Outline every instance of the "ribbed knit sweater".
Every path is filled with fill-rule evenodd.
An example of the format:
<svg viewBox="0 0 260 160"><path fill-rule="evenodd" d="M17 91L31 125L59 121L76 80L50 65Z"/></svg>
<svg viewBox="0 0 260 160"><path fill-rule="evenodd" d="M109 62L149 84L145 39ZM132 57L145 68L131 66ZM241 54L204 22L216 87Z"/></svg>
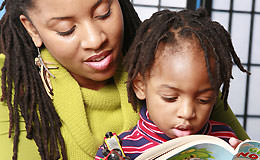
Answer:
<svg viewBox="0 0 260 160"><path fill-rule="evenodd" d="M94 159L96 153L99 146L102 144L104 135L108 131L119 133L132 128L137 122L139 118L138 114L133 111L131 105L128 103L126 86L125 82L127 77L127 74L118 69L114 77L114 82L97 91L81 88L67 70L56 62L54 58L45 50L41 53L44 61L55 63L60 69L51 70L51 73L55 75L55 79L51 78L51 82L54 90L53 102L56 110L60 117L62 124L61 131L65 141L68 157L69 160L81 160ZM9 120L7 107L3 107L4 103L0 103L0 142L6 145L0 144L1 159L11 159L12 153L12 139L8 139L8 134ZM40 159L36 146L33 141L25 138L26 135L23 122L21 122L21 130L18 159L25 160L35 160ZM1 64L3 65L4 56L1 54Z"/></svg>

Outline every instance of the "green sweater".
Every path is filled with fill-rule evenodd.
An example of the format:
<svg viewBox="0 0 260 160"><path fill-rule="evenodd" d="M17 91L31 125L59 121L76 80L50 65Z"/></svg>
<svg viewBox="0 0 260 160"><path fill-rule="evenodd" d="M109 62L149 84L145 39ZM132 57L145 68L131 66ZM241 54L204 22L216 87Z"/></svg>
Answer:
<svg viewBox="0 0 260 160"><path fill-rule="evenodd" d="M102 143L104 135L107 131L112 131L118 133L131 129L136 123L139 117L133 110L127 99L127 92L125 82L127 78L127 74L121 70L117 71L114 77L114 85L109 85L97 91L90 90L85 88L81 88L78 84L72 77L67 70L57 63L51 55L46 50L42 52L42 56L45 61L56 63L59 69L50 71L56 76L56 79L50 79L54 90L53 102L57 112L59 114L62 124L61 131L65 141L68 157L69 160L81 160L93 159L98 148ZM11 159L12 153L13 139L8 137L9 122L8 111L6 104L0 101L0 143L1 159ZM40 159L36 146L33 140L26 139L26 135L25 126L21 118L20 128L21 128L20 138L18 152L18 159L23 160L35 160ZM227 123L233 128L238 135L240 139L244 139L248 138L246 134L231 111L225 112L223 110L223 105L220 101L214 111L212 119ZM5 56L0 53L0 67L2 68ZM224 120L223 117L227 117Z"/></svg>
<svg viewBox="0 0 260 160"><path fill-rule="evenodd" d="M51 80L54 91L53 102L57 112L59 114L62 124L61 131L66 144L68 156L70 160L93 159L99 146L101 145L104 136L107 131L111 131L119 133L123 131L131 129L136 123L138 119L138 114L133 111L131 106L128 102L127 97L127 92L125 82L127 74L121 71L117 71L114 78L115 85L110 85L103 88L98 91L96 91L85 89L81 89L78 84L67 71L52 58L49 53L45 49L42 53L43 60L56 63L59 69L50 71L54 74L56 78ZM1 159L11 159L12 153L12 139L8 139L8 129L9 125L8 110L5 103L1 103L0 110L0 143ZM25 128L23 123L21 123L22 132L20 136L18 158L22 160L30 160L41 159L38 155L36 146L34 142L25 138ZM3 64L4 57L2 54L0 58L0 63ZM83 102L87 103L85 106Z"/></svg>

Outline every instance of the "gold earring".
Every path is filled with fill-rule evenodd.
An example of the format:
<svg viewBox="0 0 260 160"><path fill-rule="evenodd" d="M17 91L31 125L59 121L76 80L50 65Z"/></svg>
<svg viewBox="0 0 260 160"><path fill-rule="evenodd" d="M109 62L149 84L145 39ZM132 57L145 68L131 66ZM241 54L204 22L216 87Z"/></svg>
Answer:
<svg viewBox="0 0 260 160"><path fill-rule="evenodd" d="M48 70L51 69L58 69L58 67L52 66L46 66L49 64L55 64L53 63L44 62L41 56L40 50L37 46L38 55L39 56L35 58L35 65L37 65L38 66L40 71L39 72L41 79L43 83L45 89L49 97L52 99L53 93L53 89L51 84L50 77L51 75L53 78L57 78Z"/></svg>

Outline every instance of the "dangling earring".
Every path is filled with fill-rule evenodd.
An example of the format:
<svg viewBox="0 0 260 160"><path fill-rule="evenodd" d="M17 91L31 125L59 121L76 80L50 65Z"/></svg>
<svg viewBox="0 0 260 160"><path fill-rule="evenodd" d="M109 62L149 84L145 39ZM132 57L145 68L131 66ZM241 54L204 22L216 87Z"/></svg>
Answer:
<svg viewBox="0 0 260 160"><path fill-rule="evenodd" d="M40 69L39 73L42 81L44 85L44 87L49 97L52 99L53 93L53 89L51 84L50 77L51 75L53 78L57 78L48 70L51 69L58 69L58 67L53 66L49 66L49 67L45 65L51 64L55 64L53 63L44 62L42 58L41 57L40 49L37 46L38 55L39 56L35 58L35 63L39 68Z"/></svg>

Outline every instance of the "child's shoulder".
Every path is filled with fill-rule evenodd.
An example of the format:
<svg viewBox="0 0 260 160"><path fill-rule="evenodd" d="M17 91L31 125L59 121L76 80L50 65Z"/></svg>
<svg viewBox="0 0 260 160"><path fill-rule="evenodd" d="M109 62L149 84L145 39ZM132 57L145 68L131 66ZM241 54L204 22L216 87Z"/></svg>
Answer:
<svg viewBox="0 0 260 160"><path fill-rule="evenodd" d="M139 134L140 136L138 129L137 131L137 127L136 125L133 129L126 131L125 131L120 134L119 133L119 138L122 140L129 139L133 139L137 137Z"/></svg>
<svg viewBox="0 0 260 160"><path fill-rule="evenodd" d="M210 135L216 136L222 138L220 137L228 139L232 137L237 138L236 134L235 133L231 127L227 124L220 122L210 120L209 123L210 121L211 128Z"/></svg>
<svg viewBox="0 0 260 160"><path fill-rule="evenodd" d="M221 126L223 126L231 128L228 124L222 122L211 120L209 120L210 124L214 127Z"/></svg>

